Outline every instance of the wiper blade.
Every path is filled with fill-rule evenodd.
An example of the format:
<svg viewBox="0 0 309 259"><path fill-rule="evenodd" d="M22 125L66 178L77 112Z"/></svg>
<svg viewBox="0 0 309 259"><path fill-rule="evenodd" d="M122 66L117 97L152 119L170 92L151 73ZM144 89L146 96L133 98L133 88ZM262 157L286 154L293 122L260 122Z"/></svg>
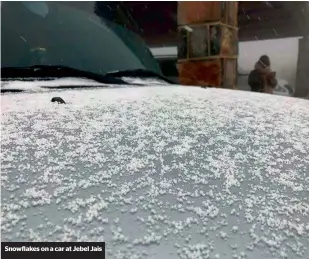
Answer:
<svg viewBox="0 0 309 259"><path fill-rule="evenodd" d="M19 93L25 91L21 89L2 89L1 87L1 93L9 93L7 92L12 93Z"/></svg>
<svg viewBox="0 0 309 259"><path fill-rule="evenodd" d="M164 81L170 84L178 84L167 78L166 77L149 70L139 69L135 69L133 70L127 70L112 72L107 73L106 75L116 77L114 78L129 77L148 78L156 78Z"/></svg>
<svg viewBox="0 0 309 259"><path fill-rule="evenodd" d="M25 67L1 67L1 76L2 80L16 78L49 78L53 77L58 78L66 78L71 77L88 79L93 80L100 83L107 84L121 84L128 85L128 83L124 81L119 78L114 77L107 74L103 75L91 72L77 69L66 66L58 66L38 65L33 66Z"/></svg>

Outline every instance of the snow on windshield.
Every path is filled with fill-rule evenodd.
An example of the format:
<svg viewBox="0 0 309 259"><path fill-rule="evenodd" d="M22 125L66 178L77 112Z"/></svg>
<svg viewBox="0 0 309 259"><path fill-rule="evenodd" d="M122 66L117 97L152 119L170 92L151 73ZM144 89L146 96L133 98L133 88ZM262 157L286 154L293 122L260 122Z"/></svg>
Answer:
<svg viewBox="0 0 309 259"><path fill-rule="evenodd" d="M24 90L28 90L36 92L41 91L45 91L47 90L41 87L43 87L72 86L105 86L105 84L99 83L93 80L80 78L68 78L58 79L50 78L50 80L38 80L30 81L16 80L1 82L1 89L4 90L17 89Z"/></svg>
<svg viewBox="0 0 309 259"><path fill-rule="evenodd" d="M162 85L166 86L167 85L166 81L162 80L163 79L149 78L142 78L126 77L122 77L121 79L131 84L140 84L157 85Z"/></svg>
<svg viewBox="0 0 309 259"><path fill-rule="evenodd" d="M1 176L2 198L1 225L2 241L106 241L108 258L180 258L185 259L232 258L306 258L309 252L309 194L309 102L305 100L241 92L183 87L86 90L61 92L61 97L66 101L66 105L51 103L52 93L2 95L2 132Z"/></svg>

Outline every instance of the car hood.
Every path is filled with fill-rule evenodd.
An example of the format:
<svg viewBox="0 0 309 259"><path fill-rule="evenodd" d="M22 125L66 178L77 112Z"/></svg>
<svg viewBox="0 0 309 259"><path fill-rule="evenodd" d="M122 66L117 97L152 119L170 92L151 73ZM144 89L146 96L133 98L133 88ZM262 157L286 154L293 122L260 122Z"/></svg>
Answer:
<svg viewBox="0 0 309 259"><path fill-rule="evenodd" d="M153 259L174 258L202 259L211 258L307 258L309 246L309 101L300 99L238 91L189 87L144 87L140 88L70 90L36 93L2 94L1 99L2 126L1 147L1 201L2 241L106 241L107 258L118 259L132 258L136 259L149 258ZM62 97L66 104L51 103L51 97Z"/></svg>

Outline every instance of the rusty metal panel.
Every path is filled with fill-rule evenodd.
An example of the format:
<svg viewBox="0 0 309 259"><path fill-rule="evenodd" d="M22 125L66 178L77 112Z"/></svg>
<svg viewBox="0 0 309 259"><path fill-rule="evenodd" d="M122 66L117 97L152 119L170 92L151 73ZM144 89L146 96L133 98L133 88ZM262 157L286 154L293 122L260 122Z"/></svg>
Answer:
<svg viewBox="0 0 309 259"><path fill-rule="evenodd" d="M237 56L238 54L238 39L237 35L238 33L237 29L229 27L223 25L220 29L221 29L221 47L220 54L225 57L228 56Z"/></svg>
<svg viewBox="0 0 309 259"><path fill-rule="evenodd" d="M209 35L208 26L202 26L198 27L192 28L192 32L188 33L190 34L189 39L189 58L197 58L209 56L209 48L208 41Z"/></svg>
<svg viewBox="0 0 309 259"><path fill-rule="evenodd" d="M188 41L189 41L188 37L188 33L186 29L181 27L179 28L178 29L179 38L178 49L178 59L187 59L189 57L188 54Z"/></svg>
<svg viewBox="0 0 309 259"><path fill-rule="evenodd" d="M236 1L231 1L227 2L227 0L224 5L224 11L223 9L224 19L221 21L228 25L235 27L237 27L238 21L238 2Z"/></svg>
<svg viewBox="0 0 309 259"><path fill-rule="evenodd" d="M237 59L224 59L223 62L223 74L222 87L225 88L232 89L236 88L237 74Z"/></svg>
<svg viewBox="0 0 309 259"><path fill-rule="evenodd" d="M185 26L181 26L178 28L179 32L180 40L178 52L179 52L178 58L182 60L183 59L197 59L211 57L223 58L236 57L238 54L238 38L237 36L238 32L237 28L226 25L219 22L213 23L208 23L197 25L190 25L190 30L186 29Z"/></svg>
<svg viewBox="0 0 309 259"><path fill-rule="evenodd" d="M182 41L179 50L180 54L178 58L178 64L179 80L181 84L186 85L209 86L231 88L235 88L237 69L238 41L237 33L238 29L232 25L237 24L237 3L233 2L178 2L178 26Z"/></svg>
<svg viewBox="0 0 309 259"><path fill-rule="evenodd" d="M207 2L203 1L179 1L178 4L177 15L178 25L182 25L202 23L213 21L220 21L221 19L221 8L222 2L208 1Z"/></svg>
<svg viewBox="0 0 309 259"><path fill-rule="evenodd" d="M185 61L177 63L177 67L179 72L179 80L181 84L186 85L211 86L216 87L220 86L222 82L221 72L221 68L220 59L211 59L209 60Z"/></svg>

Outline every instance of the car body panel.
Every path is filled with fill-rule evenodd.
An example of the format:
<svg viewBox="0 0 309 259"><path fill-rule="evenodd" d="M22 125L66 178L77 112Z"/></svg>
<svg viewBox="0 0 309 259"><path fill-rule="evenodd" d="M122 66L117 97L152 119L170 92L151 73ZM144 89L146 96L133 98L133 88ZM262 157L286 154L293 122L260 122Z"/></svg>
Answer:
<svg viewBox="0 0 309 259"><path fill-rule="evenodd" d="M2 241L106 241L107 257L112 259L141 258L161 259L166 258L196 259L217 258L308 258L309 250L309 159L309 101L300 99L240 91L217 89L204 89L196 87L151 86L145 87L66 90L34 93L1 94L2 131L1 142L1 197ZM60 96L67 104L57 104L50 101L53 96Z"/></svg>

